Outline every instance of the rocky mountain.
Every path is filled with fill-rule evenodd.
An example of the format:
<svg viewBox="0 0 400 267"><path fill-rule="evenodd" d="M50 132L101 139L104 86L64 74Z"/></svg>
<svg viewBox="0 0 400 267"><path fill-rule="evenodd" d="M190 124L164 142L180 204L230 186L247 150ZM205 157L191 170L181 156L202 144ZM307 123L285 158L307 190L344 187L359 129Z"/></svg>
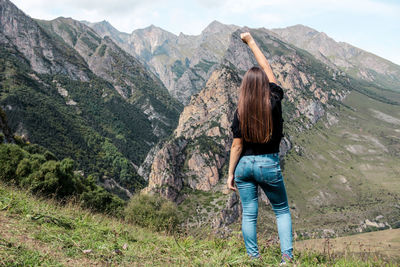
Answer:
<svg viewBox="0 0 400 267"><path fill-rule="evenodd" d="M307 51L314 55L318 59L332 67L337 68L356 78L362 79L366 81L375 83L384 89L388 89L400 92L400 66L380 57L344 42L337 42L324 33L303 25L296 25L288 27L270 30L275 33L283 40Z"/></svg>
<svg viewBox="0 0 400 267"><path fill-rule="evenodd" d="M170 97L160 81L138 61L118 47L111 39L100 37L88 27L76 21L61 18L50 22L36 21L27 16L8 0L0 0L0 74L0 105L6 114L12 135L22 136L23 140L38 144L46 148L60 158L70 157L76 160L79 169L86 174L95 174L99 183L110 184L114 191L123 197L127 196L124 188L132 192L144 185L145 181L137 174L137 170L151 147L175 128L181 105Z"/></svg>
<svg viewBox="0 0 400 267"><path fill-rule="evenodd" d="M107 22L103 21L98 23L86 23L99 33L102 36L110 36L119 46L123 48L131 54L138 57L149 66L149 67L162 81L172 95L183 103L187 105L191 95L199 91L205 83L222 58L228 46L231 33L239 27L232 25L225 25L220 22L214 21L203 30L200 35L194 36L181 33L177 36L171 33L153 25L143 29L134 30L131 34L124 33L120 33Z"/></svg>

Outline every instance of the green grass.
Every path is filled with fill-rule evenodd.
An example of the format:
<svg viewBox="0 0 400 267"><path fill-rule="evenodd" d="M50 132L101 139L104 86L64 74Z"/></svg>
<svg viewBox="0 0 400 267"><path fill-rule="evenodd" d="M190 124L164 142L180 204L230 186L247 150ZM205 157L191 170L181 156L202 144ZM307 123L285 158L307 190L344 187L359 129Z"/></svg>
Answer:
<svg viewBox="0 0 400 267"><path fill-rule="evenodd" d="M61 206L54 200L40 199L25 192L0 183L0 222L2 226L0 230L0 265L11 266L92 266L97 264L111 266L276 266L280 258L279 247L261 237L259 241L260 250L263 260L251 260L246 255L240 232L233 232L229 238L218 238L210 229L207 237L200 239L181 232L171 236L161 232L153 232L145 228L141 228L119 219L89 212L80 208L71 201ZM296 262L300 266L382 266L385 262L368 256L362 260L351 256L330 255L308 250L295 251Z"/></svg>

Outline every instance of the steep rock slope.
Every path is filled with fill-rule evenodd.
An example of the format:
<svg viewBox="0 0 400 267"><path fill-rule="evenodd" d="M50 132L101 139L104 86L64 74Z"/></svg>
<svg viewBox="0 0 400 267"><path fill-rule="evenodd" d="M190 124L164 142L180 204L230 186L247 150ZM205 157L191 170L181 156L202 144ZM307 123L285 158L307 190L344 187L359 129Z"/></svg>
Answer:
<svg viewBox="0 0 400 267"><path fill-rule="evenodd" d="M237 94L239 83L239 78L237 74L226 68L223 68L214 72L207 83L205 87L197 96L193 96L189 105L185 107L181 115L179 124L173 135L172 139L167 142L157 154L154 160L149 178L148 190L157 191L174 200L176 200L184 185L188 186L194 189L209 191L219 182L219 170L225 162L226 158L229 132L227 130L233 114L234 105L237 101Z"/></svg>
<svg viewBox="0 0 400 267"><path fill-rule="evenodd" d="M36 72L42 74L66 74L74 80L87 81L88 79L87 74L81 69L87 66L83 59L73 52L72 48L67 47L58 41L53 39L45 32L29 17L7 0L0 0L0 17L1 29L0 34L1 42L6 46L11 46L20 52L26 60L30 62L30 67ZM64 56L69 54L70 58Z"/></svg>

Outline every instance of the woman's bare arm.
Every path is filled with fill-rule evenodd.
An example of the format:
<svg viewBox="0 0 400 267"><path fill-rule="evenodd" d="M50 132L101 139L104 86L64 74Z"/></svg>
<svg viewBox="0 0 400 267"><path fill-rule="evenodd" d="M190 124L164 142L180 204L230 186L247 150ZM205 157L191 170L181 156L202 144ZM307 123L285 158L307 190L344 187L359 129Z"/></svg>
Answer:
<svg viewBox="0 0 400 267"><path fill-rule="evenodd" d="M227 185L228 188L234 191L236 191L236 189L234 185L234 171L239 160L243 147L243 138L234 138L233 141L230 152L230 156L229 167Z"/></svg>
<svg viewBox="0 0 400 267"><path fill-rule="evenodd" d="M245 32L240 35L241 38L243 42L247 44L252 51L256 59L256 60L262 69L263 69L267 76L270 82L276 83L277 82L275 76L272 71L272 70L268 61L257 45L252 37L249 32Z"/></svg>

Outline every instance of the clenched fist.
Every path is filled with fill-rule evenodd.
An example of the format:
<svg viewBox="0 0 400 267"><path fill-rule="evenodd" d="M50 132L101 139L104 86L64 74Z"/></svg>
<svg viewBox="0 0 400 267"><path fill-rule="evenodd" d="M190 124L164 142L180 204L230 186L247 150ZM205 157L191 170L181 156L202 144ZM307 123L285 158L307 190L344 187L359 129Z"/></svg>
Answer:
<svg viewBox="0 0 400 267"><path fill-rule="evenodd" d="M250 42L254 42L253 38L249 32L243 32L245 33L241 33L240 36L241 38L244 43L249 44Z"/></svg>

